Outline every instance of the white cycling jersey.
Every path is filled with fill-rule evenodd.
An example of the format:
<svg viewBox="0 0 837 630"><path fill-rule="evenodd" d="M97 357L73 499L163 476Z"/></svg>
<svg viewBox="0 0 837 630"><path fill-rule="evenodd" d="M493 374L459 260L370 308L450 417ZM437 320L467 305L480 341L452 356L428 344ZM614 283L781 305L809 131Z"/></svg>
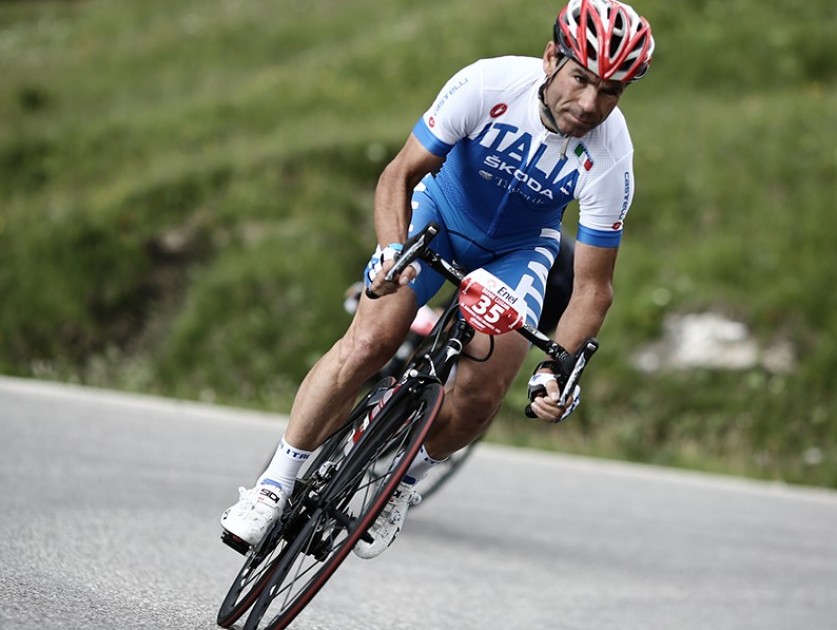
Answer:
<svg viewBox="0 0 837 630"><path fill-rule="evenodd" d="M579 200L578 242L601 247L616 247L620 244L623 222L633 199L634 183L632 162L633 148L624 117L617 108L597 127L580 139L549 132L541 121L538 91L545 78L541 58L510 56L478 61L457 72L446 84L430 108L415 125L413 133L426 149L446 160L440 172L425 181L432 196L442 195L451 208L461 212L490 239L512 239L547 228L559 229L564 210L571 199Z"/></svg>

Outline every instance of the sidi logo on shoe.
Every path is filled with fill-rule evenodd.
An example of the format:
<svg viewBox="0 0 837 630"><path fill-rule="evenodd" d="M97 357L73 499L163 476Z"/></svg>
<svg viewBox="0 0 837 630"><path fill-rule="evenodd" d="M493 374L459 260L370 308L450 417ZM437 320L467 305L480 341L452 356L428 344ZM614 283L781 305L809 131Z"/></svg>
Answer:
<svg viewBox="0 0 837 630"><path fill-rule="evenodd" d="M268 488L264 487L260 489L260 495L265 497L277 504L280 500L280 496Z"/></svg>

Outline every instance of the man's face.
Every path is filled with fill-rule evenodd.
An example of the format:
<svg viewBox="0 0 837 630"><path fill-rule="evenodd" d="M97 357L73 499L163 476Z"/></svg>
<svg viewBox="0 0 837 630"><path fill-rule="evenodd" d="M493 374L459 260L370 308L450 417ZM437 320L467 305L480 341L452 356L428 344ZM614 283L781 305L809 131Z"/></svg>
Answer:
<svg viewBox="0 0 837 630"><path fill-rule="evenodd" d="M602 81L597 75L570 59L551 80L544 93L544 99L556 121L561 132L574 137L581 137L603 122L617 105L625 86L619 81ZM543 64L550 75L557 62L557 50L551 42L547 47Z"/></svg>

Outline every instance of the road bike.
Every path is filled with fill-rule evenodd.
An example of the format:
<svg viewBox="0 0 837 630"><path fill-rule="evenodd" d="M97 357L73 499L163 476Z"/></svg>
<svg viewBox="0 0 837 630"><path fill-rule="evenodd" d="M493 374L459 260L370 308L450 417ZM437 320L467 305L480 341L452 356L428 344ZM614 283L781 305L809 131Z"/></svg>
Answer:
<svg viewBox="0 0 837 630"><path fill-rule="evenodd" d="M389 376L376 383L354 408L346 420L313 455L301 473L285 511L260 543L251 547L225 530L221 540L245 555L245 560L220 608L216 622L226 629L250 610L243 630L279 630L287 627L311 601L360 540L371 541L368 530L389 500L420 448L442 406L447 378L462 357L484 362L490 356L472 357L465 349L477 330L493 336L514 331L557 360L562 348L524 320L521 298L509 287L481 268L467 275L427 247L439 228L431 223L405 244L403 252L387 275L390 282L411 263L419 258L459 289L458 298L444 312L398 378ZM577 354L575 364L563 391L572 391L589 359L599 345L591 338Z"/></svg>

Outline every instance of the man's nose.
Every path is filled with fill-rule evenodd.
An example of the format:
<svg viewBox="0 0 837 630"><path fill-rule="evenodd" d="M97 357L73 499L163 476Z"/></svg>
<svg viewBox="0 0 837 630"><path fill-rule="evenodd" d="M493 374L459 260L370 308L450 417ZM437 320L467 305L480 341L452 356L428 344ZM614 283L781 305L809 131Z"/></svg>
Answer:
<svg viewBox="0 0 837 630"><path fill-rule="evenodd" d="M598 97L598 92L594 85L588 85L581 93L579 97L579 106L586 112L591 112L595 111Z"/></svg>

